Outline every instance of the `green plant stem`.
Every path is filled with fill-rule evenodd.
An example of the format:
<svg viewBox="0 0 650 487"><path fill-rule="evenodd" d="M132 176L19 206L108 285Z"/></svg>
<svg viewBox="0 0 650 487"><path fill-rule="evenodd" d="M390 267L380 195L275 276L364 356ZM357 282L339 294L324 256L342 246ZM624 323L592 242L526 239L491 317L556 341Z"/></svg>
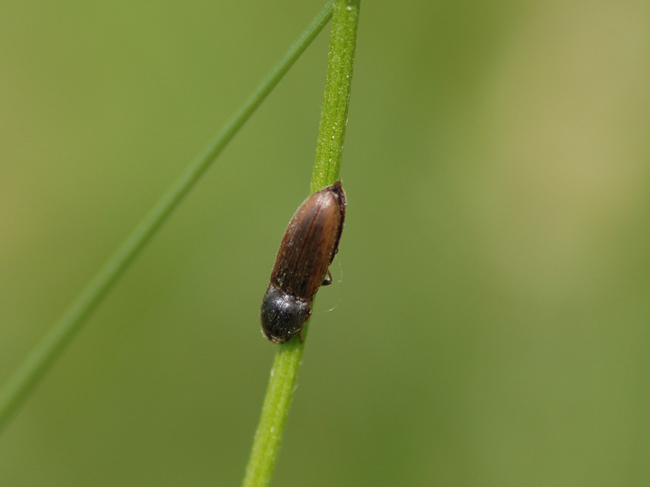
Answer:
<svg viewBox="0 0 650 487"><path fill-rule="evenodd" d="M168 217L237 132L260 105L331 18L333 6L330 1L278 64L262 81L256 90L230 120L198 159L188 167L178 180L140 223L60 318L33 349L0 391L0 429L2 429L60 355L82 326L86 319L103 299L157 230Z"/></svg>
<svg viewBox="0 0 650 487"><path fill-rule="evenodd" d="M320 190L336 182L339 178L341 160L347 121L355 52L360 0L336 0L332 26L324 100L318 137L316 158L312 175L311 188L312 193Z"/></svg>
<svg viewBox="0 0 650 487"><path fill-rule="evenodd" d="M315 192L336 182L339 177L341 157L346 127L356 41L360 0L335 0L328 60L327 76L322 114L311 186L311 193ZM302 343L295 337L287 343L280 345L271 372L269 382L243 483L243 487L261 487L269 485L275 466L302 359L309 321L302 331Z"/></svg>

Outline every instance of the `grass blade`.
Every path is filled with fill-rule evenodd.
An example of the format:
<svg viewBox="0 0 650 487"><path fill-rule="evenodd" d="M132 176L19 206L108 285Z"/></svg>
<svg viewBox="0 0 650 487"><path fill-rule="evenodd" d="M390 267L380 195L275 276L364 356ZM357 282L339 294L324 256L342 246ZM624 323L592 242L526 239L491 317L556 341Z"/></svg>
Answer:
<svg viewBox="0 0 650 487"><path fill-rule="evenodd" d="M311 193L317 191L336 182L339 177L341 157L347 121L358 21L360 0L335 0L324 100L318 139L316 159L312 176ZM309 321L302 330L303 343L296 337L280 346L273 365L259 423L255 436L243 484L244 487L264 487L269 485L275 466L302 359L305 342L308 330Z"/></svg>

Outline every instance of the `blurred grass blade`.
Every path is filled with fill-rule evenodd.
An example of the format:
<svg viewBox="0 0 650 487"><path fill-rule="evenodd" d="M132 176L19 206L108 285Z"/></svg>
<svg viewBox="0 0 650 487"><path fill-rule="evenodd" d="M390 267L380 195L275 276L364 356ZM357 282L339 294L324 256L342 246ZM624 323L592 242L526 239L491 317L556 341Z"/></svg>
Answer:
<svg viewBox="0 0 650 487"><path fill-rule="evenodd" d="M314 167L312 175L311 192L315 192L336 182L339 177L341 158L347 120L359 15L360 0L335 0L332 22L324 99ZM296 337L279 346L271 372L269 382L243 483L243 487L264 487L269 485L275 466L302 359L309 324L309 320L302 331L303 342Z"/></svg>
<svg viewBox="0 0 650 487"><path fill-rule="evenodd" d="M200 157L186 169L179 179L160 200L81 293L67 310L34 348L0 391L0 430L4 427L12 415L33 389L69 343L88 317L154 234L223 149L306 49L331 18L333 6L329 2L283 58L262 82L251 96L228 122Z"/></svg>

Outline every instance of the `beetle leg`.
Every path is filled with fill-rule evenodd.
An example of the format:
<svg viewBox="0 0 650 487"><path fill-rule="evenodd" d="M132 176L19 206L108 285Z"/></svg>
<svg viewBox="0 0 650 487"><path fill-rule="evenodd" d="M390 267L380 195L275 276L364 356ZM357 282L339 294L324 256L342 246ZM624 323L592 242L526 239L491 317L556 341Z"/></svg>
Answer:
<svg viewBox="0 0 650 487"><path fill-rule="evenodd" d="M322 284L324 286L332 284L333 281L332 276L330 271L328 269L328 273Z"/></svg>

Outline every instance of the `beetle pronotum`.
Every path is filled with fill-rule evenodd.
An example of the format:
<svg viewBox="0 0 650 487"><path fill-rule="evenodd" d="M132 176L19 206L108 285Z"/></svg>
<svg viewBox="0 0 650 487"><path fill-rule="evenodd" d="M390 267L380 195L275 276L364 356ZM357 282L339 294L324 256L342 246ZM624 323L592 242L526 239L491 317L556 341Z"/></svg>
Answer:
<svg viewBox="0 0 650 487"><path fill-rule="evenodd" d="M269 286L264 296L261 308L262 332L266 338L275 343L284 343L300 332L311 313L310 307L314 296L321 285L331 284L331 275L327 279L329 266L337 253L345 216L346 200L340 181L334 184L309 196L296 211L287 228L279 248L271 275Z"/></svg>

